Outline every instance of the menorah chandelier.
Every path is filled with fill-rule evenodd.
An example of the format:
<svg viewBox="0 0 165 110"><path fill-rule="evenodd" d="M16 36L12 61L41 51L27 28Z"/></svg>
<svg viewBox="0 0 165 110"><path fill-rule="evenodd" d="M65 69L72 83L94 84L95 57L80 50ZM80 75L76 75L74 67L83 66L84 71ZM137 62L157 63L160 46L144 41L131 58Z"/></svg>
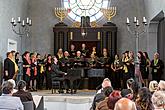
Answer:
<svg viewBox="0 0 165 110"><path fill-rule="evenodd" d="M55 8L54 11L56 17L60 19L60 22L64 22L62 21L67 17L69 12L70 12L69 9L65 8Z"/></svg>
<svg viewBox="0 0 165 110"><path fill-rule="evenodd" d="M13 32L20 36L27 35L25 36L29 36L30 30L30 26L32 26L32 20L28 18L25 19L27 20L22 20L22 22L20 17L19 16L17 20L13 18L12 17L11 25L12 23L12 28Z"/></svg>
<svg viewBox="0 0 165 110"><path fill-rule="evenodd" d="M134 17L133 21L132 19L133 22L131 23L130 20L127 16L126 22L128 31L133 35L134 38L135 36L136 42L135 41L136 46L135 50L136 52L136 56L135 63L136 65L134 66L139 65L139 59L137 53L138 55L139 47L139 40L140 36L146 32L147 31L147 27L148 23L147 25L147 20L144 16L142 19L142 23L140 23L140 21L136 18L138 17ZM131 28L131 24L133 25L132 30Z"/></svg>
<svg viewBox="0 0 165 110"><path fill-rule="evenodd" d="M116 14L116 7L110 7L106 9L104 8L102 8L101 11L103 13L104 17L106 17L109 23L111 20L111 18L115 16Z"/></svg>

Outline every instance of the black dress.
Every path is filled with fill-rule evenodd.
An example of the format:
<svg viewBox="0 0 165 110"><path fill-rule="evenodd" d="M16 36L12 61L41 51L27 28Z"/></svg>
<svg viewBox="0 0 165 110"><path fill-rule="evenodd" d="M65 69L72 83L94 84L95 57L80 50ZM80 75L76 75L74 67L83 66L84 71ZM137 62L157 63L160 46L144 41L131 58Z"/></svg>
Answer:
<svg viewBox="0 0 165 110"><path fill-rule="evenodd" d="M111 76L112 78L112 87L113 85L114 89L118 89L121 88L121 82L120 78L121 80L120 73L121 75L121 71L120 67L121 69L121 64L119 60L115 60L111 65L112 69L115 69L115 71L112 70Z"/></svg>
<svg viewBox="0 0 165 110"><path fill-rule="evenodd" d="M74 58L76 55L76 50L73 50L69 51L70 58Z"/></svg>
<svg viewBox="0 0 165 110"><path fill-rule="evenodd" d="M148 75L146 71L147 63L145 59L141 59L140 66L140 71L143 79L148 79Z"/></svg>
<svg viewBox="0 0 165 110"><path fill-rule="evenodd" d="M154 64L154 60L151 61L151 66L152 70L151 75L152 73L152 79L157 81L158 83L161 79L161 75L163 74L164 65L163 61L159 59L157 63Z"/></svg>
<svg viewBox="0 0 165 110"><path fill-rule="evenodd" d="M4 60L4 79L5 81L9 79L12 79L15 73L15 65L13 61L11 59L7 58ZM8 73L8 76L6 76L5 71L9 72Z"/></svg>
<svg viewBox="0 0 165 110"><path fill-rule="evenodd" d="M44 60L39 60L41 59L37 60L37 85L38 89L42 89L43 88L44 76L44 69L42 72L41 69L43 69L44 65Z"/></svg>
<svg viewBox="0 0 165 110"><path fill-rule="evenodd" d="M29 84L30 78L31 77L26 74L27 70L27 68L30 68L26 66L30 66L30 65L26 59L24 57L23 59L23 80L26 81L27 84Z"/></svg>

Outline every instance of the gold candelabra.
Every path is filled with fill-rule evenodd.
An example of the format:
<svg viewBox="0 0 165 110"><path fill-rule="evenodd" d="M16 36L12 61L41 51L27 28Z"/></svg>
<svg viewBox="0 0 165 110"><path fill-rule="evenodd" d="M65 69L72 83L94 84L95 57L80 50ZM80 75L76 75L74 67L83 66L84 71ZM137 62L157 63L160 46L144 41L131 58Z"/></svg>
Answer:
<svg viewBox="0 0 165 110"><path fill-rule="evenodd" d="M109 21L111 21L111 18L115 16L116 14L116 7L110 7L106 9L104 8L102 8L101 11L103 14L108 20Z"/></svg>
<svg viewBox="0 0 165 110"><path fill-rule="evenodd" d="M64 8L55 8L54 12L56 17L58 17L60 20L60 22L64 22L63 21L68 14L68 9Z"/></svg>

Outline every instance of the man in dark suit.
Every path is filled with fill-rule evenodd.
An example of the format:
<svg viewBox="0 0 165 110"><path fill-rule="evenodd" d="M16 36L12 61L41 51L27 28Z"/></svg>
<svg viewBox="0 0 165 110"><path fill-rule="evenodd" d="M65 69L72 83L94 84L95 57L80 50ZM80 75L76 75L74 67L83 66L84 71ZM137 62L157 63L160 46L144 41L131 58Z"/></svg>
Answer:
<svg viewBox="0 0 165 110"><path fill-rule="evenodd" d="M54 56L52 59L51 72L51 76L52 80L56 80L60 81L59 93L64 93L63 89L62 91L62 87L64 84L64 75L66 75L68 74L62 71L60 71L59 64L58 63L58 59Z"/></svg>
<svg viewBox="0 0 165 110"><path fill-rule="evenodd" d="M12 79L15 73L15 65L13 61L12 62L13 56L11 52L7 52L7 57L4 61L4 77L3 77L5 81L9 79Z"/></svg>

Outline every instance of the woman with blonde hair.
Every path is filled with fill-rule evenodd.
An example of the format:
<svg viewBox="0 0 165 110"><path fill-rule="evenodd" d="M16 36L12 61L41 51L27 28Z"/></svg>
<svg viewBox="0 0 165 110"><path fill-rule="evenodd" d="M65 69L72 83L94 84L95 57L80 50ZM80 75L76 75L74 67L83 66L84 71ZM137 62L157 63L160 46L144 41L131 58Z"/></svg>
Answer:
<svg viewBox="0 0 165 110"><path fill-rule="evenodd" d="M155 93L153 92L157 91L158 87L158 82L154 80L150 82L149 85L149 90L151 93Z"/></svg>

